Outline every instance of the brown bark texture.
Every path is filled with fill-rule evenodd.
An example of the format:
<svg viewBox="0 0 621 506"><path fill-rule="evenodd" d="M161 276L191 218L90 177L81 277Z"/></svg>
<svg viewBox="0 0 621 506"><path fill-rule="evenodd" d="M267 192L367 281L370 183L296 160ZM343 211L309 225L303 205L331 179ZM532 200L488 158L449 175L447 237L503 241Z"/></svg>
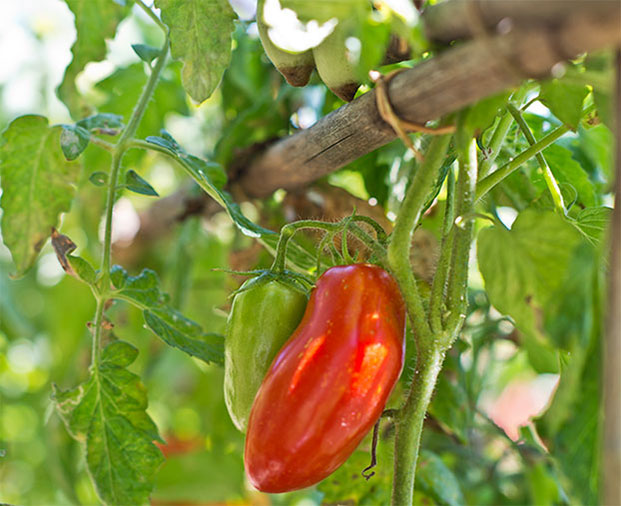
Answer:
<svg viewBox="0 0 621 506"><path fill-rule="evenodd" d="M585 0L528 2L509 0L501 2L488 0L474 1L453 0L429 9L424 15L424 20L430 18L429 35L442 41L471 36L472 40L450 47L443 52L394 77L388 85L388 93L395 111L401 118L414 123L422 123L439 118L485 98L516 86L526 78L547 78L555 65L589 51L614 47L621 43L621 2L606 0ZM383 121L377 110L374 91L370 91L321 119L313 126L273 144L242 171L236 182L249 197L265 197L279 188L292 189L301 187L392 141L396 136L392 129Z"/></svg>

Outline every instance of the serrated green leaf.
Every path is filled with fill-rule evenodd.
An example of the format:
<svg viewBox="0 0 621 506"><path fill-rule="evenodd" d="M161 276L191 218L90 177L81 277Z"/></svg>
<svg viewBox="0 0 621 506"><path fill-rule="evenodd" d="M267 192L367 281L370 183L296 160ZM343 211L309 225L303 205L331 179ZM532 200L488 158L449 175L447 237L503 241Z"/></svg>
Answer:
<svg viewBox="0 0 621 506"><path fill-rule="evenodd" d="M61 149L66 159L70 161L75 160L86 148L90 140L90 132L82 127L71 125L62 125L62 130L60 138Z"/></svg>
<svg viewBox="0 0 621 506"><path fill-rule="evenodd" d="M153 444L154 440L161 441L154 423L146 412L148 402L145 389L138 376L125 369L137 356L137 349L125 342L115 341L104 348L97 374L92 374L87 381L75 389L63 392L54 386L54 396L57 410L72 436L86 446L86 464L99 496L105 504L145 504L153 487L154 474L164 459L158 448Z"/></svg>
<svg viewBox="0 0 621 506"><path fill-rule="evenodd" d="M155 4L161 11L161 19L170 29L171 54L173 58L181 60L184 65L182 75L184 88L195 101L200 103L209 98L217 86L231 59L231 35L234 29L233 20L237 17L227 0L156 0Z"/></svg>
<svg viewBox="0 0 621 506"><path fill-rule="evenodd" d="M67 255L67 259L69 264L77 277L88 284L94 284L96 280L96 273L94 269L89 262L79 256Z"/></svg>
<svg viewBox="0 0 621 506"><path fill-rule="evenodd" d="M41 116L30 115L16 118L3 133L4 144L0 149L0 163L3 192L0 206L4 209L1 223L4 242L11 252L17 270L16 275L21 275L33 264L40 250L50 234L52 228L58 226L59 217L61 213L69 210L75 191L74 185L79 178L80 168L78 163L67 161L63 155L60 146L61 127L49 127L47 119Z"/></svg>
<svg viewBox="0 0 621 506"><path fill-rule="evenodd" d="M479 234L477 245L479 268L483 277L490 301L499 311L512 317L525 337L524 345L534 366L541 372L552 372L556 370L554 354L549 337L542 327L542 314L557 291L567 271L571 256L581 240L580 234L569 222L554 212L528 209L519 214L510 230L495 226L482 230ZM544 360L547 353L549 358Z"/></svg>
<svg viewBox="0 0 621 506"><path fill-rule="evenodd" d="M582 116L583 104L584 100L588 93L587 86L568 82L565 82L561 79L553 79L542 84L539 99L559 120L574 130L576 129Z"/></svg>
<svg viewBox="0 0 621 506"><path fill-rule="evenodd" d="M439 456L427 450L423 450L420 454L417 466L416 482L420 489L439 503L451 506L459 506L464 504L464 498L458 481L456 477Z"/></svg>
<svg viewBox="0 0 621 506"><path fill-rule="evenodd" d="M114 266L111 271L111 280L117 291L113 293L114 298L125 300L142 309L146 324L154 333L170 346L177 348L206 362L212 362L222 366L224 357L223 338L219 334L205 333L199 325L184 316L168 304L168 297L160 290L158 277L154 271L145 268L139 276L129 276L121 266Z"/></svg>
<svg viewBox="0 0 621 506"><path fill-rule="evenodd" d="M58 96L68 107L72 117L77 118L83 116L90 108L80 96L75 85L75 79L89 62L100 61L104 59L106 54L106 40L113 37L119 24L130 11L130 6L122 6L115 2L107 0L65 0L75 17L75 25L77 33L77 38L71 49L73 58L66 70L62 81L57 90Z"/></svg>
<svg viewBox="0 0 621 506"><path fill-rule="evenodd" d="M131 47L141 60L149 64L160 55L162 49L151 46L144 44L133 44Z"/></svg>
<svg viewBox="0 0 621 506"><path fill-rule="evenodd" d="M160 196L151 185L144 179L133 170L126 171L124 187L133 192L144 195L151 196Z"/></svg>
<svg viewBox="0 0 621 506"><path fill-rule="evenodd" d="M586 208L581 210L576 217L575 221L572 222L591 244L595 245L599 244L611 221L613 209L605 207L599 207L597 208Z"/></svg>
<svg viewBox="0 0 621 506"><path fill-rule="evenodd" d="M121 115L109 113L99 113L83 119L77 122L76 125L90 131L99 131L106 134L115 135L119 130L123 128L123 118Z"/></svg>
<svg viewBox="0 0 621 506"><path fill-rule="evenodd" d="M89 181L94 185L97 186L104 186L107 184L108 178L108 174L104 172L100 171L95 171L97 172L93 172L89 177Z"/></svg>
<svg viewBox="0 0 621 506"><path fill-rule="evenodd" d="M572 158L572 154L569 150L557 145L552 145L544 150L543 154L550 167L554 176L559 183L567 183L573 186L578 193L579 201L588 207L595 206L595 189L587 174L578 162Z"/></svg>

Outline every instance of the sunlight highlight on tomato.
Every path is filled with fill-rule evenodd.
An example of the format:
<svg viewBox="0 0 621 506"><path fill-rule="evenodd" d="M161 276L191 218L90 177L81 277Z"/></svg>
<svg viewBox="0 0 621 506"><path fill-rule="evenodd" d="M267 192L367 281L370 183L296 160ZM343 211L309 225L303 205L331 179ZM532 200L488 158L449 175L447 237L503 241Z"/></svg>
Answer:
<svg viewBox="0 0 621 506"><path fill-rule="evenodd" d="M319 278L300 324L274 360L254 401L249 420L245 452L245 468L251 483L261 491L276 493L304 488L320 481L344 463L379 417L403 367L405 320L404 303L396 283L389 274L378 266L367 264L332 267Z"/></svg>

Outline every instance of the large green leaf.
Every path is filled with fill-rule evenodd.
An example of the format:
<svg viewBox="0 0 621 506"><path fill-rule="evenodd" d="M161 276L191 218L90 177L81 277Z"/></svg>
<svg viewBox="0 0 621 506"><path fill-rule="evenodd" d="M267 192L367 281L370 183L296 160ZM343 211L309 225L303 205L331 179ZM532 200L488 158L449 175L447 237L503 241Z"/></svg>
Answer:
<svg viewBox="0 0 621 506"><path fill-rule="evenodd" d="M148 403L146 391L138 376L128 371L126 367L133 363L138 353L137 349L124 341L114 341L103 350L100 364L86 382L69 391L62 391L54 385L54 395L57 410L72 436L86 446L86 464L100 498L105 504L145 504L153 487L154 474L164 459L158 448L153 444L154 440L161 441L156 426L146 412Z"/></svg>
<svg viewBox="0 0 621 506"><path fill-rule="evenodd" d="M100 61L106 57L106 39L113 37L119 24L129 12L131 3L127 6L123 6L118 2L107 0L65 0L75 17L75 25L77 33L77 38L71 49L73 58L66 70L62 81L57 90L58 96L67 106L72 116L77 119L86 115L89 111L89 107L81 98L75 86L75 79L89 62Z"/></svg>
<svg viewBox="0 0 621 506"><path fill-rule="evenodd" d="M550 360L544 360L546 352L552 356L551 341L543 328L542 317L552 297L557 291L566 275L572 253L581 240L579 232L561 216L553 212L527 209L516 218L511 231L497 225L481 231L477 243L479 268L484 279L491 304L503 313L511 316L526 338L524 344L535 367L541 371L554 370Z"/></svg>
<svg viewBox="0 0 621 506"><path fill-rule="evenodd" d="M226 0L156 0L155 5L160 8L162 20L170 27L171 54L173 58L181 60L184 64L182 76L184 88L195 101L202 102L212 95L231 59L231 35L234 29L233 20L237 17Z"/></svg>
<svg viewBox="0 0 621 506"><path fill-rule="evenodd" d="M69 210L75 191L74 185L78 180L80 172L80 165L66 160L60 148L61 127L49 127L47 119L41 116L29 115L16 118L4 132L0 149L0 163L3 193L1 203L3 213L1 225L4 241L11 252L17 271L17 275L22 275L34 262L38 254L51 232L52 227L57 227L61 213Z"/></svg>
<svg viewBox="0 0 621 506"><path fill-rule="evenodd" d="M145 268L139 276L130 276L121 266L114 266L111 273L111 279L117 291L113 293L112 297L125 300L142 309L146 324L154 333L170 346L177 348L192 356L199 358L206 362L211 362L223 365L223 341L222 336L212 333L205 333L197 323L185 317L169 305L167 295L161 292L157 275L154 271Z"/></svg>
<svg viewBox="0 0 621 506"><path fill-rule="evenodd" d="M587 87L583 84L578 84L571 82L566 82L562 79L553 79L542 84L539 99L543 104L547 106L556 117L565 124L575 130L579 123L582 116L583 102L588 93Z"/></svg>

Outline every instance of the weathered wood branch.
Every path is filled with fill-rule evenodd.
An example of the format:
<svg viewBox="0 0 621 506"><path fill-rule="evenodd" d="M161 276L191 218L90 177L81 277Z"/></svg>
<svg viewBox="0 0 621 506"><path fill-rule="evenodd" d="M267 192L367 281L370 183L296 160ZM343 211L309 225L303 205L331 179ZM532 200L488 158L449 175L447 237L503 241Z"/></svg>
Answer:
<svg viewBox="0 0 621 506"><path fill-rule="evenodd" d="M505 24L509 32L498 35L485 30L499 19L507 18L500 7L494 7L490 18L473 22L472 13L452 20L464 29L450 28L455 33L468 35L473 27L483 28L473 40L452 48L396 76L388 86L389 96L398 115L411 122L424 123L453 112L487 97L516 86L525 78L545 78L557 63L573 58L585 52L621 45L621 2L605 0L572 0L569 8L567 2L542 2L543 7L537 9L537 2L530 2L527 7L541 13L540 22L531 24ZM394 132L380 117L375 104L375 92L371 91L323 118L310 128L276 142L244 170L236 182L249 197L264 197L279 188L292 189L301 187L388 143L395 138ZM506 5L509 13L517 10L516 1L497 2ZM456 1L454 9L464 9L470 2ZM487 0L478 7L491 8L492 2ZM440 35L441 30L436 28L434 33Z"/></svg>

